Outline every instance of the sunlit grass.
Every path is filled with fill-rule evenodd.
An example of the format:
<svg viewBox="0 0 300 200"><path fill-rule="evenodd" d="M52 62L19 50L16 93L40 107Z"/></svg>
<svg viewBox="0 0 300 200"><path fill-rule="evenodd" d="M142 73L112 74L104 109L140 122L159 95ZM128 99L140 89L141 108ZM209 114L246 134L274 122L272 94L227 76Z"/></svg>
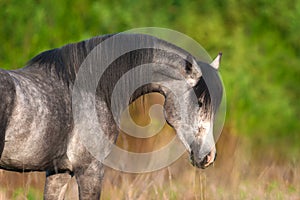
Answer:
<svg viewBox="0 0 300 200"><path fill-rule="evenodd" d="M273 151L267 150L255 149L253 144L247 140L236 135L227 127L223 132L217 145L218 155L215 165L205 170L197 169L190 165L187 153L174 163L168 167L155 172L142 174L134 174L124 173L107 168L102 189L102 200L111 199L145 200L152 199L165 199L172 200L183 199L187 200L234 199L240 200L261 199L296 199L300 197L300 168L297 162L286 158L278 157ZM0 200L5 199L27 199L31 200L42 199L45 177L45 173L33 173L25 174L2 171L0 171ZM163 129L154 136L146 139L135 138L122 132L119 136L117 143L118 146L126 150L139 153L144 152L150 152L158 149L166 145L175 135L174 130L166 124ZM151 105L158 104L164 105L162 95L152 94L144 98L146 105L144 105L140 97L130 109L131 116L135 122L142 126L146 125L151 122L148 113ZM78 199L78 191L75 178L71 178L66 195L67 200Z"/></svg>
<svg viewBox="0 0 300 200"><path fill-rule="evenodd" d="M241 138L233 134L230 129L226 128L223 132L217 144L218 156L215 165L205 170L197 169L190 165L187 153L174 163L163 169L151 173L137 174L124 173L107 168L102 189L102 200L111 199L142 200L155 200L159 199L166 200L175 200L179 199L188 200L199 200L230 199L235 200L270 199L274 200L299 199L300 195L300 172L299 163L286 159L280 159L275 154L259 151L253 147L249 141ZM33 173L25 174L2 171L0 171L0 200L5 199L28 199L33 200L38 199L42 199L45 177L45 173ZM171 128L166 127L155 136L148 139L137 139L123 133L119 138L117 143L120 147L129 151L138 152L148 152L154 149L158 149L165 145L175 134ZM147 106L143 108L146 112L138 112L141 99L138 99L136 108L131 108L131 113L135 121L140 119L139 123L145 125L143 119L149 123L149 117L147 112L152 105L157 103L162 104L163 100L160 95L153 95L153 93L147 101ZM66 195L67 200L78 199L78 191L75 178L71 178Z"/></svg>
<svg viewBox="0 0 300 200"><path fill-rule="evenodd" d="M281 200L291 199L297 200L300 196L300 170L299 166L287 161L283 164L279 164L275 162L259 162L249 156L243 148L246 144L239 142L235 149L230 149L224 140L231 137L221 137L219 148L219 155L214 166L204 170L196 169L189 164L187 155L185 155L169 167L152 173L140 174L133 174L123 173L107 168L103 186L102 199L137 199L142 200L155 199L167 199L171 200L180 199L192 200L229 199L237 200L268 199ZM45 177L44 173L36 173L24 174L7 172L1 171L0 180L0 199L41 199ZM78 192L76 183L74 177L69 185L66 197L69 200L77 199ZM221 149L225 150L222 153Z"/></svg>

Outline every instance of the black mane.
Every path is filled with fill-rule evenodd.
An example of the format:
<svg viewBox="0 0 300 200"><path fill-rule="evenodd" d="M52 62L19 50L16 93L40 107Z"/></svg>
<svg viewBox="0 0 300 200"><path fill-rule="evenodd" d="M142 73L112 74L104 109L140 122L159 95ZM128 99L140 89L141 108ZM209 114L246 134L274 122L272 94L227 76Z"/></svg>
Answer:
<svg viewBox="0 0 300 200"><path fill-rule="evenodd" d="M114 35L113 33L109 35L106 35L95 37L91 39L63 46L63 47L50 50L43 52L30 60L25 68L35 68L43 70L50 73L54 71L57 76L68 84L74 84L77 72L80 66L89 53L101 42ZM194 88L197 97L203 100L201 103L208 107L211 105L215 113L218 108L222 98L222 84L218 75L218 72L206 63L198 62L203 75ZM102 85L109 84L109 91L111 86L113 86L116 81L133 65L137 66L144 63L150 62L156 52L157 55L158 50L145 50L139 50L132 54L126 57L126 54L117 59L111 66L122 66L117 71L112 67L106 71L108 80L104 80ZM191 61L185 60L185 63L179 63L186 69L188 74L191 63ZM180 48L161 40L156 40L165 46L175 48L181 50ZM207 86L213 87L210 90ZM190 60L193 58L188 58L186 59ZM110 75L113 74L113 77ZM162 51L162 55L164 55Z"/></svg>
<svg viewBox="0 0 300 200"><path fill-rule="evenodd" d="M80 66L86 57L92 50L95 47L100 43L114 34L110 34L108 35L99 36L91 39L72 44L68 44L60 48L56 48L51 50L44 51L33 58L28 62L25 68L38 68L44 70L48 72L55 70L56 74L62 79L68 83L74 83L76 76L76 74Z"/></svg>
<svg viewBox="0 0 300 200"><path fill-rule="evenodd" d="M194 88L193 88L197 97L202 100L201 104L207 108L210 113L210 111L209 107L211 107L213 113L216 113L221 103L223 94L223 88L221 80L218 74L218 71L211 66L206 63L201 62L197 62L201 69L202 75L202 76Z"/></svg>

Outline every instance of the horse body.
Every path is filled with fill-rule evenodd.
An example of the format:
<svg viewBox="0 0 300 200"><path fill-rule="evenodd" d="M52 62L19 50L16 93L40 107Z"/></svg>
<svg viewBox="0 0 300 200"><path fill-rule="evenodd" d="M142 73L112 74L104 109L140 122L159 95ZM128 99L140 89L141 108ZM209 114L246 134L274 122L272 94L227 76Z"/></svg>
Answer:
<svg viewBox="0 0 300 200"><path fill-rule="evenodd" d="M81 143L78 135L74 134L71 106L71 100L69 86L65 83L54 73L47 73L43 70L33 66L15 71L2 71L0 78L2 83L1 97L6 99L1 104L1 115L3 112L5 118L0 122L4 122L1 128L1 143L2 149L1 153L0 168L12 171L24 172L29 171L47 171L47 178L44 195L45 199L63 199L66 186L72 175L76 172L78 175L78 185L82 184L80 192L81 199L89 199L93 197L90 185L88 190L84 192L86 183L91 182L94 184L94 196L100 196L100 183L103 175L102 164L91 156ZM86 170L84 169L93 165L93 161L98 167L89 175L81 176ZM99 170L99 176L96 175ZM89 179L84 181L81 179Z"/></svg>
<svg viewBox="0 0 300 200"><path fill-rule="evenodd" d="M75 175L78 185L80 199L99 199L101 191L101 184L104 172L103 164L88 151L82 142L79 131L74 123L72 108L72 92L75 79L81 64L94 47L112 35L108 35L79 43L69 45L43 53L32 59L25 68L13 71L0 70L0 98L1 102L0 109L0 168L8 170L21 172L32 171L46 171L47 176L44 195L44 199L63 199L67 184L71 177ZM96 108L100 125L111 142L115 142L119 130L110 110L110 99L114 85L122 75L135 66L156 61L178 67L180 72L192 84L190 93L195 91L199 93L198 98L204 100L203 92L205 88L194 66L196 62L185 52L155 38L154 43L168 48L185 56L190 62L176 56L168 55L168 53L154 50L139 50L124 55L116 60L105 73L99 83L96 94ZM190 132L200 132L207 129L203 122L212 123L212 115L202 118L202 122L183 130L176 124L178 111L174 109L175 101L166 89L156 84L149 84L136 91L129 103L141 95L152 92L161 92L166 98L164 107L166 111L166 119L170 125L174 127L191 155L194 164L200 168L214 161L214 153L211 148L203 155L198 155L198 150L202 144L201 138L198 134L199 141L190 141L196 139L188 139ZM200 107L191 107L190 118L202 112ZM203 67L216 73L208 64ZM100 141L99 145L106 146ZM185 98L188 102L189 95Z"/></svg>
<svg viewBox="0 0 300 200"><path fill-rule="evenodd" d="M13 101L14 107L9 118L9 121L5 130L5 147L2 153L0 165L14 170L25 171L39 170L44 171L50 167L55 159L60 159L65 154L68 137L71 130L72 121L69 96L64 94L68 93L68 88L60 81L48 76L40 70L34 70L22 69L24 70L8 71L7 73L11 78L15 93Z"/></svg>

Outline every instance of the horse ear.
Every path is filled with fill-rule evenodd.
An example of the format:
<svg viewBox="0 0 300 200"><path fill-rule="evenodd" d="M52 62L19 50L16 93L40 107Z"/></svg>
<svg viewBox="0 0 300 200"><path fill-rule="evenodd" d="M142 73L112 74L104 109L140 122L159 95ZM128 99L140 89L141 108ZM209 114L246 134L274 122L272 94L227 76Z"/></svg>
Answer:
<svg viewBox="0 0 300 200"><path fill-rule="evenodd" d="M217 68L219 68L222 55L221 51L218 55L213 61L210 65L217 70L219 69Z"/></svg>

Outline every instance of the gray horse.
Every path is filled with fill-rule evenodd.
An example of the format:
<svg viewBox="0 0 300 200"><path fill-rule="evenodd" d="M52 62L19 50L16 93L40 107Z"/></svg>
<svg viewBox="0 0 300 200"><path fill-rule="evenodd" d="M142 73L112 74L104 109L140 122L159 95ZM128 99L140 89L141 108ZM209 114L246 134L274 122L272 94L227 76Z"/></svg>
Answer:
<svg viewBox="0 0 300 200"><path fill-rule="evenodd" d="M83 143L79 133L74 119L72 103L72 93L81 65L91 52L102 42L116 35L105 35L44 52L33 58L24 68L10 71L0 70L0 169L20 172L39 171L46 171L46 179L44 195L44 199L63 199L68 183L72 176L75 176L78 185L79 199L100 199L101 185L104 173L104 167L102 162L95 158ZM127 104L131 103L140 96L152 92L160 92L165 98L164 108L166 122L173 127L186 149L190 153L191 162L195 167L205 168L214 162L216 152L212 135L212 125L214 116L221 102L223 88L217 71L220 59L220 55L210 64L198 61L187 52L171 44L151 36L132 34L123 34L126 39L138 43L146 40L152 44L152 48L139 49L125 53L112 62L104 72L98 84L96 92L96 107L100 125L107 139L114 143L118 135L119 129L111 110L111 97L114 87L121 76L135 67L147 63L156 63L168 66L179 73L187 83L187 88L183 94L186 107L189 115L185 116L193 123L189 126L185 126L179 123L181 114L177 106L175 97L172 92L172 88L167 88L161 85L164 81L144 85L136 89ZM159 72L163 71L166 82L171 83L177 79L174 74L168 74L168 70L164 70L160 68ZM197 102L192 100L191 95L196 96ZM175 89L181 85L172 84ZM106 146L103 142L99 141L99 145ZM107 150L105 157L109 152L109 148L102 148ZM108 53L98 51L99 55Z"/></svg>

